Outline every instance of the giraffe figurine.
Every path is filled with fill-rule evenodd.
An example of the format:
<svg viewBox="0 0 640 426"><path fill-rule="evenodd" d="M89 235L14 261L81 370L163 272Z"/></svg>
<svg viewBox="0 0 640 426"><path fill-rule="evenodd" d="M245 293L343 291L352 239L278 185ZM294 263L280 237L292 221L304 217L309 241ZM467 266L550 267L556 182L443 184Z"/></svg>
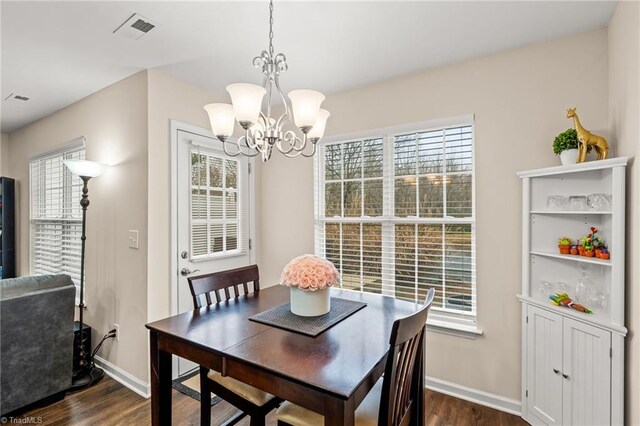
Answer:
<svg viewBox="0 0 640 426"><path fill-rule="evenodd" d="M587 130L582 126L576 113L576 108L569 108L567 111L567 118L573 118L575 130L576 130L579 143L579 153L577 162L581 163L586 161L586 157L589 146L593 146L597 155L597 160L600 160L608 158L609 149L608 144L605 138L601 136L593 134Z"/></svg>

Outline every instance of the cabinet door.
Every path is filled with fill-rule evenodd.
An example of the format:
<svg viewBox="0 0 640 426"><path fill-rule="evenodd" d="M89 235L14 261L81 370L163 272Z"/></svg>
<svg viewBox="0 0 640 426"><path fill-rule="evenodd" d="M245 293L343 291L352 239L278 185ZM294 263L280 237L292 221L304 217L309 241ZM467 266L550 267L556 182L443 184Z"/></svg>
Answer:
<svg viewBox="0 0 640 426"><path fill-rule="evenodd" d="M553 425L562 423L562 388L563 382L561 374L562 366L562 317L551 312L530 305L528 309L527 338L527 388L528 394L527 401L528 420L534 423Z"/></svg>
<svg viewBox="0 0 640 426"><path fill-rule="evenodd" d="M567 425L605 425L610 424L611 396L611 360L610 356L611 340L611 333L603 330L565 317L563 324L563 422Z"/></svg>

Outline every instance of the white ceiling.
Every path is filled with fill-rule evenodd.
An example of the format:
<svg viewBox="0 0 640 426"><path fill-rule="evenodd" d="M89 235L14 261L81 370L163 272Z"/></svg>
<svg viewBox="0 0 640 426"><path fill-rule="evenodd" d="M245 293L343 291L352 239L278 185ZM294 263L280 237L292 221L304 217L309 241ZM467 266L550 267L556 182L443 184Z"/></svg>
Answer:
<svg viewBox="0 0 640 426"><path fill-rule="evenodd" d="M3 100L1 132L10 132L49 114L142 69L154 68L209 90L221 100L227 83L243 81L260 83L261 75L251 64L251 59L267 47L268 17L267 2L19 2L1 1L2 23L2 99L13 92L31 97L31 101ZM606 26L615 8L615 2L474 2L279 2L275 3L275 49L288 55L289 70L281 79L284 92L297 88L312 88L329 94L409 73L591 29ZM142 39L135 41L117 37L111 32L136 11L159 25Z"/></svg>

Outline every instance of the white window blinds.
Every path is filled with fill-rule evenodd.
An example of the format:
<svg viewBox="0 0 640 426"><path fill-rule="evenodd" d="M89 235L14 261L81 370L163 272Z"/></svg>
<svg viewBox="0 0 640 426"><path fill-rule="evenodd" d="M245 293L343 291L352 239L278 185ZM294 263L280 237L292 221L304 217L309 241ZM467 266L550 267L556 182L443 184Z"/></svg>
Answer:
<svg viewBox="0 0 640 426"><path fill-rule="evenodd" d="M84 159L85 153L84 146L76 144L76 146L35 158L30 163L31 268L31 273L35 275L52 274L69 274L75 284L79 285L80 277L82 214L80 204L82 180L70 172L64 164L64 160L73 159Z"/></svg>
<svg viewBox="0 0 640 426"><path fill-rule="evenodd" d="M244 215L242 191L246 191L248 186L248 177L241 161L216 154L196 146L191 153L191 253L192 259L201 259L220 256L239 254L247 249L243 244L247 221Z"/></svg>
<svg viewBox="0 0 640 426"><path fill-rule="evenodd" d="M436 296L433 307L443 314L460 319L466 324L475 321L475 222L473 188L473 128L470 119L453 125L430 128L426 126L415 130L387 131L365 137L323 144L316 160L316 253L331 260L342 273L342 286L349 289L384 294L412 301L423 301L429 288L435 288Z"/></svg>

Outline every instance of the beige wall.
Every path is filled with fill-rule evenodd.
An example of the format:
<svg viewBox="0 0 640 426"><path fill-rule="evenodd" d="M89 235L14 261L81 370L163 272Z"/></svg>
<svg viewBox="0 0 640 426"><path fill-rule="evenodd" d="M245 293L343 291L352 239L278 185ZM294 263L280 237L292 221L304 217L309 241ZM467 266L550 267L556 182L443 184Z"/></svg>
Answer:
<svg viewBox="0 0 640 426"><path fill-rule="evenodd" d="M148 198L149 210L149 256L148 273L149 281L148 304L149 308L148 317L150 322L170 315L170 276L176 272L170 270L171 261L170 238L171 203L170 196L170 120L176 120L205 128L209 127L208 117L202 107L208 103L222 101L200 88L175 79L155 70L149 70L149 168L148 172L149 188Z"/></svg>
<svg viewBox="0 0 640 426"><path fill-rule="evenodd" d="M434 333L428 336L428 376L520 400L520 306L516 298L521 286L521 185L515 171L560 164L550 148L553 137L573 124L564 117L566 108L575 105L585 126L596 132L607 135L608 97L607 32L603 29L421 73L328 97L324 105L332 112L328 127L329 134L338 134L473 113L476 120L476 188L478 321L485 334L474 340ZM275 282L282 268L290 258L300 253L313 252L313 191L312 162L308 160L291 160L275 156L262 170L262 201L260 213L263 224L261 268L265 282Z"/></svg>
<svg viewBox="0 0 640 426"><path fill-rule="evenodd" d="M86 297L87 306L85 319L94 329L94 344L116 323L120 324L120 340L107 342L98 355L141 380L148 381L147 354L147 333L144 325L147 319L147 183L148 176L147 87L147 72L141 72L123 80L45 118L10 134L8 154L10 162L7 174L17 179L18 201L18 274L23 275L29 274L29 159L33 156L59 147L80 136L86 136L86 158L113 165L101 176L91 181L89 187L90 204L87 222ZM140 230L140 248L136 250L128 248L128 230Z"/></svg>
<svg viewBox="0 0 640 426"><path fill-rule="evenodd" d="M0 176L6 176L8 170L8 158L7 151L8 147L9 135L2 132L0 142Z"/></svg>
<svg viewBox="0 0 640 426"><path fill-rule="evenodd" d="M627 187L627 266L626 277L627 285L626 324L629 331L626 346L626 410L625 417L627 424L640 425L640 347L640 337L636 335L640 330L640 300L638 255L639 251L638 244L640 237L639 210L640 206L639 185L640 174L638 170L637 155L640 151L640 2L620 2L610 23L608 35L609 45L609 120L611 132L611 140L617 147L619 155L634 157L628 170Z"/></svg>

